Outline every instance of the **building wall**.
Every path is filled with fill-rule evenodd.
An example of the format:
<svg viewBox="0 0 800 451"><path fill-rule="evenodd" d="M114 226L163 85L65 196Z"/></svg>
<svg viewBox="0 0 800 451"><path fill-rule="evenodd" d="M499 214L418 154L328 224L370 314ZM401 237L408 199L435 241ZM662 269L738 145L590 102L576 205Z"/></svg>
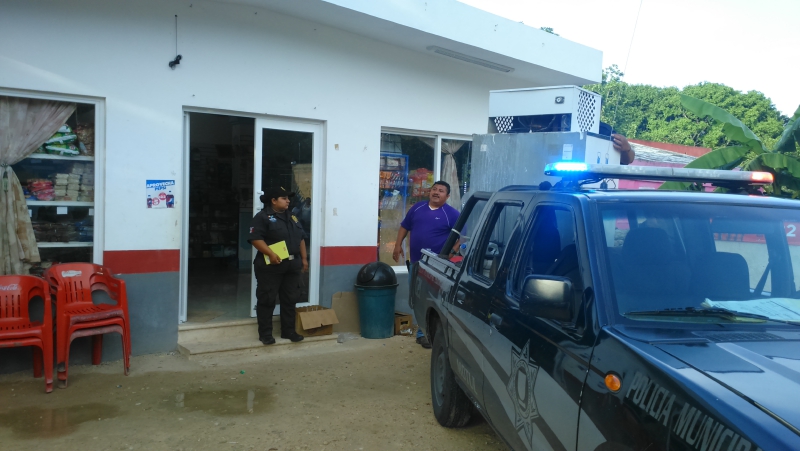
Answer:
<svg viewBox="0 0 800 451"><path fill-rule="evenodd" d="M325 194L313 204L323 219L322 260L337 262L322 273L322 303L329 303L333 285L345 287L349 272L374 259L378 208L378 170L381 127L468 135L486 132L489 90L516 88L531 84L482 67L395 47L342 30L253 7L204 1L140 0L134 2L99 0L4 0L0 17L0 88L98 97L105 99L105 169L105 203L96 213L105 215L104 262L116 273L128 274L131 312L134 322L134 354L174 349L176 340L182 200L183 121L184 108L204 108L223 113L304 118L324 123L324 161L314 161L315 170L324 170ZM145 179L176 179L176 209L148 210L143 196ZM177 51L183 58L174 71L166 64L176 56L176 14L177 18Z"/></svg>

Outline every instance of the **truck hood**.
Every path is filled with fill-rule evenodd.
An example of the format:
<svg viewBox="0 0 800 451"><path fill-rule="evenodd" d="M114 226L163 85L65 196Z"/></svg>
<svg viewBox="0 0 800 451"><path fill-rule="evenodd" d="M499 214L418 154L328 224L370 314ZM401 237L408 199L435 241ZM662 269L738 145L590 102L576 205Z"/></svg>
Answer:
<svg viewBox="0 0 800 451"><path fill-rule="evenodd" d="M797 332L785 329L756 332L733 331L729 332L716 332L668 331L664 336L652 330L638 332L625 327L623 333L632 338L645 341L680 360L747 400L800 435L800 327Z"/></svg>

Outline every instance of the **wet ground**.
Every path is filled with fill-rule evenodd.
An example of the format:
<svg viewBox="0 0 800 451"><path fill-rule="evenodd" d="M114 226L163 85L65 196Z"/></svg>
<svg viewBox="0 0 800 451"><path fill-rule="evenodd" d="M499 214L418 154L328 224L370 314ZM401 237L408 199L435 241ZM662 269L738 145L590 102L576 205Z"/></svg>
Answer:
<svg viewBox="0 0 800 451"><path fill-rule="evenodd" d="M440 427L431 413L429 381L430 351L422 349L412 338L399 336L384 340L358 339L341 344L329 342L297 351L288 346L278 354L253 351L215 355L190 360L178 355L153 355L133 358L130 376L123 376L121 361L96 366L70 366L69 387L45 395L43 379L32 379L32 372L0 375L0 450L24 450L272 450L507 450L483 419L475 419L466 428L453 430Z"/></svg>

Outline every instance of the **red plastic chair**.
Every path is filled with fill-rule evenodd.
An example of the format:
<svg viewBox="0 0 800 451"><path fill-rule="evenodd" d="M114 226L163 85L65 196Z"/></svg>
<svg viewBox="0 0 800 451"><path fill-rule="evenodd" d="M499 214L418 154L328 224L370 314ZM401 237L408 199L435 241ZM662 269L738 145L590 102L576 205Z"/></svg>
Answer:
<svg viewBox="0 0 800 451"><path fill-rule="evenodd" d="M0 348L11 347L30 346L34 347L33 366L35 379L41 377L43 366L47 394L53 391L53 336L51 299L49 286L44 280L31 276L20 276L8 275L0 277ZM43 321L31 321L29 314L29 301L37 296L42 298L44 306Z"/></svg>
<svg viewBox="0 0 800 451"><path fill-rule="evenodd" d="M96 365L100 364L102 355L102 336L106 333L115 332L121 334L125 375L129 374L129 362L131 350L130 335L130 326L125 282L112 276L110 270L102 266L89 263L68 263L51 266L44 275L56 297L56 347L59 387L63 388L67 386L69 350L72 341L77 337L92 336L92 363ZM94 304L92 297L92 292L104 291L115 304Z"/></svg>

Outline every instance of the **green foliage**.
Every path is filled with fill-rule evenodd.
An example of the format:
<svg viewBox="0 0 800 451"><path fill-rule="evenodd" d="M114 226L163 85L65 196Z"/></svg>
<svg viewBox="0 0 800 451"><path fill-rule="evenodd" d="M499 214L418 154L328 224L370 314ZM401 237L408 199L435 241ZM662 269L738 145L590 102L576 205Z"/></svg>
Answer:
<svg viewBox="0 0 800 451"><path fill-rule="evenodd" d="M734 142L741 145L718 148L689 163L686 168L711 169L730 169L737 167L749 171L767 171L774 175L774 183L764 189L767 194L778 197L787 197L796 198L800 197L800 156L797 151L797 147L800 143L800 108L795 112L778 139L774 139L770 148L742 121L728 111L705 101L681 93L680 98L681 104L701 121L713 121L727 141ZM660 189L693 189L692 185L676 182L667 182L662 185Z"/></svg>
<svg viewBox="0 0 800 451"><path fill-rule="evenodd" d="M681 94L687 95L722 108L741 121L763 144L765 148L770 148L778 141L789 118L781 115L768 98L758 91L743 93L718 83L702 83L685 87L681 90L675 87L660 88L648 85L630 85L622 81L623 74L615 64L603 70L601 84L585 86L585 88L601 94L603 101L600 120L613 126L615 130L631 138L645 140L711 148L728 147L736 143L723 130L724 125L710 117L701 117L685 109L681 103Z"/></svg>

